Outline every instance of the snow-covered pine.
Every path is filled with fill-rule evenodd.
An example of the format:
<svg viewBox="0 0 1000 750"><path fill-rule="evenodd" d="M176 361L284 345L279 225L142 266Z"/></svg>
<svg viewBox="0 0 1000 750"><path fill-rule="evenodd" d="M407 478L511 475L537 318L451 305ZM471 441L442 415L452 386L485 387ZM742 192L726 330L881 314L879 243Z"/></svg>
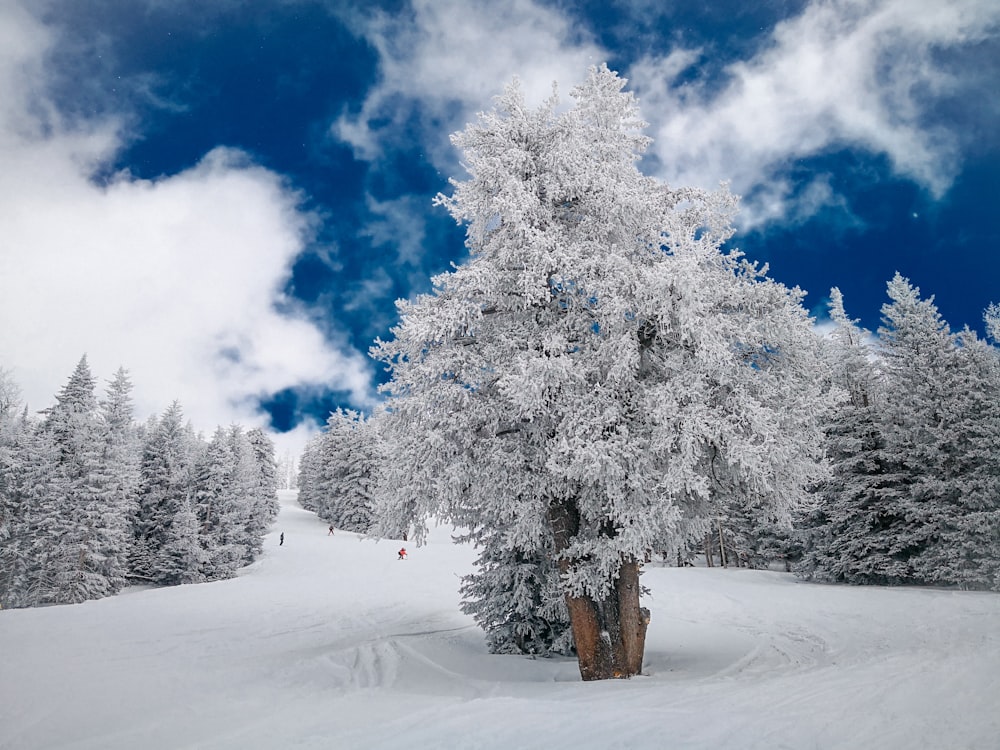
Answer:
<svg viewBox="0 0 1000 750"><path fill-rule="evenodd" d="M42 429L51 436L57 451L56 463L52 468L51 493L37 509L40 513L31 541L38 551L33 557L38 564L38 576L32 584L32 602L36 604L73 603L116 593L125 583L125 558L128 542L113 486L113 480L95 392L96 382L84 355L61 391L56 396L56 404L45 412Z"/></svg>
<svg viewBox="0 0 1000 750"><path fill-rule="evenodd" d="M735 252L722 253L737 200L727 192L668 187L641 174L635 165L648 143L633 97L621 91L625 81L602 65L574 92L575 106L559 113L555 97L532 111L515 81L497 100L497 107L454 137L470 176L439 202L467 227L468 262L434 279L434 293L399 304L400 321L390 341L377 341L372 353L392 369L386 436L392 457L380 491L380 514L387 525L413 524L419 538L430 514L475 530L485 516L510 522L497 543L512 552L537 553L539 540L552 536L585 680L630 675L640 670L645 624L639 605L638 566L648 552L672 548L701 531L720 506L711 467L723 465L776 516L782 517L804 497L804 486L821 475L817 418L821 403L817 343L798 291L785 288ZM514 470L497 473L502 453Z"/></svg>
<svg viewBox="0 0 1000 750"><path fill-rule="evenodd" d="M458 537L458 541L475 543L480 551L476 564L476 571L463 577L460 589L462 596L461 610L473 617L486 634L487 645L492 653L512 653L542 656L573 654L574 646L570 620L562 590L552 542L529 552L503 544L504 526L484 525L475 533Z"/></svg>
<svg viewBox="0 0 1000 750"><path fill-rule="evenodd" d="M901 499L910 483L887 437L887 389L880 357L871 345L872 336L845 313L841 291L835 288L830 293L829 316L835 327L824 348L831 376L832 401L826 419L824 446L831 465L831 476L814 487L814 500L797 525L803 553L795 572L809 579L866 584L898 584L908 581L910 574L905 557L901 556L896 531L906 520L900 513Z"/></svg>
<svg viewBox="0 0 1000 750"><path fill-rule="evenodd" d="M163 541L156 558L155 581L165 585L179 585L204 581L205 577L202 571L205 563L205 553L199 541L197 518L191 506L190 498L186 494L180 498L179 503L163 536Z"/></svg>
<svg viewBox="0 0 1000 750"><path fill-rule="evenodd" d="M260 428L251 428L246 433L254 466L253 479L253 501L252 514L254 534L259 541L256 547L255 557L261 550L260 544L264 534L277 517L280 510L277 493L279 483L278 466L275 456L275 445Z"/></svg>
<svg viewBox="0 0 1000 750"><path fill-rule="evenodd" d="M192 562L193 558L185 552L177 552L168 545L180 545L187 549L187 542L171 531L175 519L182 510L191 511L188 494L192 486L190 475L192 468L192 433L183 423L183 416L180 404L176 401L166 409L153 430L146 437L140 468L139 509L136 525L131 575L159 583L178 582L185 576L177 567L179 559Z"/></svg>
<svg viewBox="0 0 1000 750"><path fill-rule="evenodd" d="M232 477L234 471L231 439L228 430L219 426L194 468L193 484L194 510L198 525L197 535L202 547L202 572L207 580L230 578L242 564L244 550L239 542L240 528L246 523L238 499L234 492Z"/></svg>
<svg viewBox="0 0 1000 750"><path fill-rule="evenodd" d="M229 576L260 553L264 533L277 512L273 443L259 430L244 431L238 424L219 432L224 454L220 459L183 419L177 402L159 419L153 417L141 428L134 423L129 374L120 367L99 404L95 395L95 381L84 356L42 421L17 412L17 389L5 371L0 371L0 606L17 607L79 601L118 593L128 576L169 585Z"/></svg>
<svg viewBox="0 0 1000 750"><path fill-rule="evenodd" d="M298 502L305 509L320 514L320 510L323 506L323 464L321 458L321 446L323 439L323 433L317 433L311 436L304 447L298 463L298 475L295 481L299 489Z"/></svg>
<svg viewBox="0 0 1000 750"><path fill-rule="evenodd" d="M1000 361L997 350L967 328L955 335L956 346L945 369L945 378L951 390L947 413L942 413L939 450L942 469L929 489L943 501L934 523L937 534L934 544L925 549L915 560L915 572L923 580L971 589L987 588L1000 591Z"/></svg>
<svg viewBox="0 0 1000 750"><path fill-rule="evenodd" d="M1000 304L993 303L984 311L984 320L989 338L995 343L1000 343Z"/></svg>
<svg viewBox="0 0 1000 750"><path fill-rule="evenodd" d="M817 506L802 522L805 546L800 572L811 578L851 583L956 585L965 588L1000 588L1000 367L996 350L968 330L954 335L930 298L926 301L908 280L897 274L888 284L889 303L883 306L877 360L860 344L841 345L838 375L845 394L835 410L827 431L827 450L833 465L833 478L817 487ZM831 311L843 344L854 325L842 315Z"/></svg>
<svg viewBox="0 0 1000 750"><path fill-rule="evenodd" d="M0 418L0 499L3 525L0 534L0 604L5 608L34 606L34 596L44 593L40 583L46 546L36 542L36 537L45 530L47 519L53 514L52 499L56 497L53 467L57 464L58 449L51 433L43 431L38 423L29 418L27 406L18 414L11 406Z"/></svg>
<svg viewBox="0 0 1000 750"><path fill-rule="evenodd" d="M17 447L20 440L20 434L25 428L27 421L20 418L20 390L10 372L0 366L0 606L10 606L9 601L15 564L20 555L19 544L22 516L21 502L17 490L18 476L21 469Z"/></svg>
<svg viewBox="0 0 1000 750"><path fill-rule="evenodd" d="M323 441L323 459L326 464L326 490L328 502L326 512L320 516L343 529L367 534L372 524L372 491L379 457L378 436L374 421L355 411L339 409L329 417Z"/></svg>
<svg viewBox="0 0 1000 750"><path fill-rule="evenodd" d="M106 533L108 547L106 565L116 583L116 592L124 583L128 573L128 559L133 543L133 529L138 510L139 467L141 446L134 419L134 408L131 394L132 384L127 371L121 366L106 388L105 398L100 401L99 422L98 430L102 452L97 480L104 498L103 502L107 516Z"/></svg>
<svg viewBox="0 0 1000 750"><path fill-rule="evenodd" d="M971 332L953 335L932 301L922 299L918 289L898 274L887 285L891 302L883 306L883 325L880 330L889 384L889 440L910 481L899 512L906 520L897 543L909 566L912 582L957 584L966 587L997 586L995 549L997 525L1000 432L997 426L998 391L994 365Z"/></svg>
<svg viewBox="0 0 1000 750"><path fill-rule="evenodd" d="M298 489L298 470L297 461L290 451L286 450L278 461L277 466L278 489L287 490L291 490Z"/></svg>
<svg viewBox="0 0 1000 750"><path fill-rule="evenodd" d="M257 502L258 484L258 472L253 449L241 425L230 425L229 436L232 463L231 492L234 514L239 520L236 539L242 550L242 564L247 564L253 561L262 549L263 533L270 521L255 518L255 506Z"/></svg>
<svg viewBox="0 0 1000 750"><path fill-rule="evenodd" d="M330 415L324 431L314 436L308 444L301 458L299 475L300 503L337 528L366 534L372 526L373 488L381 461L377 420L352 410L339 409ZM391 535L398 537L398 532Z"/></svg>

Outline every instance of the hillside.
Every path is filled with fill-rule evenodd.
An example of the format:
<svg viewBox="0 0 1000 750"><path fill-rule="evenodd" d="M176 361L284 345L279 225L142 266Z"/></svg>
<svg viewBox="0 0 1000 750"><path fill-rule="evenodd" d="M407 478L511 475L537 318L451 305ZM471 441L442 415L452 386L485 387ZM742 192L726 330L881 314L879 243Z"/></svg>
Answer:
<svg viewBox="0 0 1000 750"><path fill-rule="evenodd" d="M1000 595L956 591L818 586L776 572L649 567L642 580L653 591L644 676L629 681L582 684L572 660L543 660L486 654L481 633L458 609L458 578L472 566L473 550L451 545L448 529L437 529L430 544L397 561L399 542L363 540L344 531L328 537L326 524L296 505L293 493L284 493L282 514L266 540L264 556L232 581L134 592L77 605L0 612L0 748L7 750L337 748L742 748L996 748L1000 729Z"/></svg>

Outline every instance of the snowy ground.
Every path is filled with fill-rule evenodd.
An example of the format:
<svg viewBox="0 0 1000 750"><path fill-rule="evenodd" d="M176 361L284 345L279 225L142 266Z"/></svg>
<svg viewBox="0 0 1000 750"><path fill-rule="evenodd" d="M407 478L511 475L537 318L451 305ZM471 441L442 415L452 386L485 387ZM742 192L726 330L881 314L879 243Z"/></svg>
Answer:
<svg viewBox="0 0 1000 750"><path fill-rule="evenodd" d="M457 609L459 576L471 566L472 550L451 545L445 529L405 561L396 561L397 543L364 541L349 533L328 536L326 525L285 496L282 514L267 540L264 557L232 581L136 592L80 605L0 612L0 749L108 749L405 748L540 748L764 748L995 749L1000 747L1000 597L994 594L809 585L784 574L741 570L650 568L642 580L653 592L644 676L625 681L581 684L575 661L488 655L480 631Z"/></svg>

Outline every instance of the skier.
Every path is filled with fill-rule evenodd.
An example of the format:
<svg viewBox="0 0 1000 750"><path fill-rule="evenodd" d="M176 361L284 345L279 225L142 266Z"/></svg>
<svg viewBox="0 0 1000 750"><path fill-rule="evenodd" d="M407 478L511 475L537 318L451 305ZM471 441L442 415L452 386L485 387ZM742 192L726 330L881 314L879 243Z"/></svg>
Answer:
<svg viewBox="0 0 1000 750"><path fill-rule="evenodd" d="M334 533L334 527L335 526L331 525L329 527L328 535L333 535Z"/></svg>
<svg viewBox="0 0 1000 750"><path fill-rule="evenodd" d="M398 560L402 560L406 558L407 553L405 547L399 550L398 555Z"/></svg>
<svg viewBox="0 0 1000 750"><path fill-rule="evenodd" d="M283 544L284 538L284 534L282 531L279 538L279 546L282 546Z"/></svg>

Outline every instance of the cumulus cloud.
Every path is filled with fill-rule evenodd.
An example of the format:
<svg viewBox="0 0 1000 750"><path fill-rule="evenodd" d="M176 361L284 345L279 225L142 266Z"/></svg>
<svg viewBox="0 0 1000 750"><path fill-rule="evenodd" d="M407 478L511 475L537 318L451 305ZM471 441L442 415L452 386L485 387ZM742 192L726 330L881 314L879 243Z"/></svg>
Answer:
<svg viewBox="0 0 1000 750"><path fill-rule="evenodd" d="M652 154L659 176L672 183L714 188L723 179L746 198L742 219L745 226L803 220L825 207L840 206L847 221L854 221L827 176L810 171L810 185L793 173L796 161L849 147L885 157L893 170L939 198L948 190L961 166L965 138L955 118L939 117L938 108L960 101L991 100L994 76L975 71L966 57L950 66L948 53L976 55L976 44L996 39L1000 8L993 0L814 0L798 15L777 24L754 57L728 65L721 80L689 75L712 50L684 47L680 31L662 55L642 57L623 72L638 95L654 141ZM523 80L530 101L537 102L549 94L553 80L565 91L582 78L588 65L603 62L608 53L564 11L532 0L483 1L415 0L407 13L373 15L358 29L379 53L381 78L357 111L342 114L332 132L355 149L357 157L375 161L399 134L421 140L430 160L448 174L459 167L444 134L463 127L515 74ZM988 51L979 52L996 73L997 64Z"/></svg>
<svg viewBox="0 0 1000 750"><path fill-rule="evenodd" d="M752 224L789 218L789 212L808 213L838 197L824 184L796 191L786 174L795 161L840 148L859 148L887 157L896 173L919 184L937 198L947 191L960 167L963 134L942 124L934 108L963 93L991 98L989 89L965 90L986 80L964 79L948 68L945 51L975 51L975 45L995 36L1000 19L1000 6L990 0L884 0L816 0L798 16L776 25L770 42L754 58L729 65L724 86L699 82L678 84L678 76L699 58L695 55L643 58L628 73L641 98L644 115L654 123L651 133L663 177L674 183L712 187L722 180L730 180L735 192L760 195L751 198L745 220Z"/></svg>
<svg viewBox="0 0 1000 750"><path fill-rule="evenodd" d="M350 392L358 404L371 402L369 362L358 352L334 345L280 292L291 264L312 232L311 217L298 209L299 197L275 174L253 164L245 155L222 147L210 152L193 169L154 181L137 180L124 173L99 186L90 177L123 144L118 122L67 125L45 97L45 52L54 42L52 31L9 2L0 11L0 185L0 365L11 369L32 409L47 406L85 352L96 375L108 379L120 364L131 371L140 416L161 411L176 397L200 430L235 421L256 425L264 420L256 411L257 397L301 384L319 384Z"/></svg>
<svg viewBox="0 0 1000 750"><path fill-rule="evenodd" d="M479 110L488 109L490 100L516 75L521 79L528 101L539 103L551 94L553 81L565 86L584 79L587 66L602 63L606 55L588 33L559 11L528 0L413 0L409 14L376 14L358 29L380 54L380 83L370 91L358 113L346 113L334 124L334 135L353 146L359 158L372 159L379 157L390 124L413 135L400 125L416 113L426 130L436 136L425 140L429 148L443 150L431 156L436 164L454 164L446 134L461 128Z"/></svg>

